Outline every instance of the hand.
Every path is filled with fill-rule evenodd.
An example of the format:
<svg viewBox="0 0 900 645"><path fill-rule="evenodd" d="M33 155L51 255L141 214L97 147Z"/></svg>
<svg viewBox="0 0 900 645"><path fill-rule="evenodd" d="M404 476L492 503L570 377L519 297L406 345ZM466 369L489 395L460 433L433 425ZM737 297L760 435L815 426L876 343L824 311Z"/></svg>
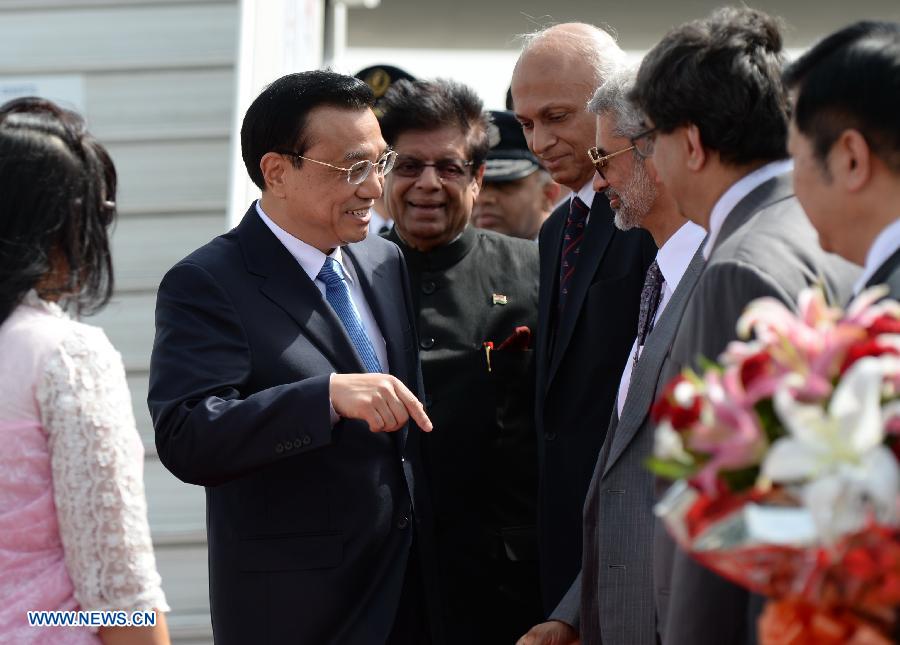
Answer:
<svg viewBox="0 0 900 645"><path fill-rule="evenodd" d="M359 374L335 374L331 376L329 388L330 399L336 413L342 417L367 421L372 432L393 432L404 426L410 418L425 432L432 431L432 424L425 412L423 406L401 381L390 375L377 373Z"/></svg>
<svg viewBox="0 0 900 645"><path fill-rule="evenodd" d="M575 630L569 625L560 621L552 620L547 622L539 624L533 627L523 636L518 640L516 645L580 645L580 640Z"/></svg>

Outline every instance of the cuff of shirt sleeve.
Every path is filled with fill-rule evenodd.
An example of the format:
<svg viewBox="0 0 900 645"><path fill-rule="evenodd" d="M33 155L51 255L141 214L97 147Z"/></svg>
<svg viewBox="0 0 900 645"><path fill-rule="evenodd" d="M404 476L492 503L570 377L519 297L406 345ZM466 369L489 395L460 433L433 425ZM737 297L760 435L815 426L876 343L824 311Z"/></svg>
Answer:
<svg viewBox="0 0 900 645"><path fill-rule="evenodd" d="M330 418L332 427L340 420L340 416L335 410L332 402L330 397L331 385L331 379L335 373L332 373L329 379L329 401L328 401L330 413Z"/></svg>

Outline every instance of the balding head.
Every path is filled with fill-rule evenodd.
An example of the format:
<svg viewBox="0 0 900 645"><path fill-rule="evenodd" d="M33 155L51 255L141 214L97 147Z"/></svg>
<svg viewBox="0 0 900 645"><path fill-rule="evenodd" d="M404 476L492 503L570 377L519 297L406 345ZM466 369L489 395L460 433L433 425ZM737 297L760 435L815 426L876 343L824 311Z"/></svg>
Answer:
<svg viewBox="0 0 900 645"><path fill-rule="evenodd" d="M608 33L596 27L581 23L568 23L554 26L526 36L523 50L515 66L511 87L514 111L523 128L529 147L541 159L555 181L577 191L593 177L593 167L585 151L594 144L596 126L594 116L586 112L586 105L596 89L609 74L624 63L625 55Z"/></svg>
<svg viewBox="0 0 900 645"><path fill-rule="evenodd" d="M594 89L604 82L609 73L625 62L626 56L611 35L602 29L586 23L562 23L522 36L523 48L516 65L517 69L526 59L551 59L558 63L562 61L587 63L593 70L594 76L590 81Z"/></svg>

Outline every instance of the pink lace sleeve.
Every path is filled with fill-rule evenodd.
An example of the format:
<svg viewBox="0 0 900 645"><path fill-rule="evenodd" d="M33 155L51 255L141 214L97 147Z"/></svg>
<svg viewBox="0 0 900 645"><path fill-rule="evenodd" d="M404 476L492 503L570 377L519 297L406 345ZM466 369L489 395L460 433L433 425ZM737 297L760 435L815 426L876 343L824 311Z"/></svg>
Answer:
<svg viewBox="0 0 900 645"><path fill-rule="evenodd" d="M100 329L78 324L46 361L36 390L43 424L48 434L55 502L67 569L74 585L76 599L83 609L168 609L156 566L148 523L143 483L143 448L135 424L121 358Z"/></svg>

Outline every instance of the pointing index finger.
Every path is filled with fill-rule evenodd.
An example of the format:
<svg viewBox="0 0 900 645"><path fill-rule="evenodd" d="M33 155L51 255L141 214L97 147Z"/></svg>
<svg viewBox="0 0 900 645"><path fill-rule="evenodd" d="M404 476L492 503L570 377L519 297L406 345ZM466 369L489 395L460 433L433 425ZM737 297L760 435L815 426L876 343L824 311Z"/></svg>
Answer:
<svg viewBox="0 0 900 645"><path fill-rule="evenodd" d="M398 382L395 391L398 397L405 407L410 416L420 429L426 432L431 432L433 428L432 423L426 413L422 404L410 391L404 384Z"/></svg>

